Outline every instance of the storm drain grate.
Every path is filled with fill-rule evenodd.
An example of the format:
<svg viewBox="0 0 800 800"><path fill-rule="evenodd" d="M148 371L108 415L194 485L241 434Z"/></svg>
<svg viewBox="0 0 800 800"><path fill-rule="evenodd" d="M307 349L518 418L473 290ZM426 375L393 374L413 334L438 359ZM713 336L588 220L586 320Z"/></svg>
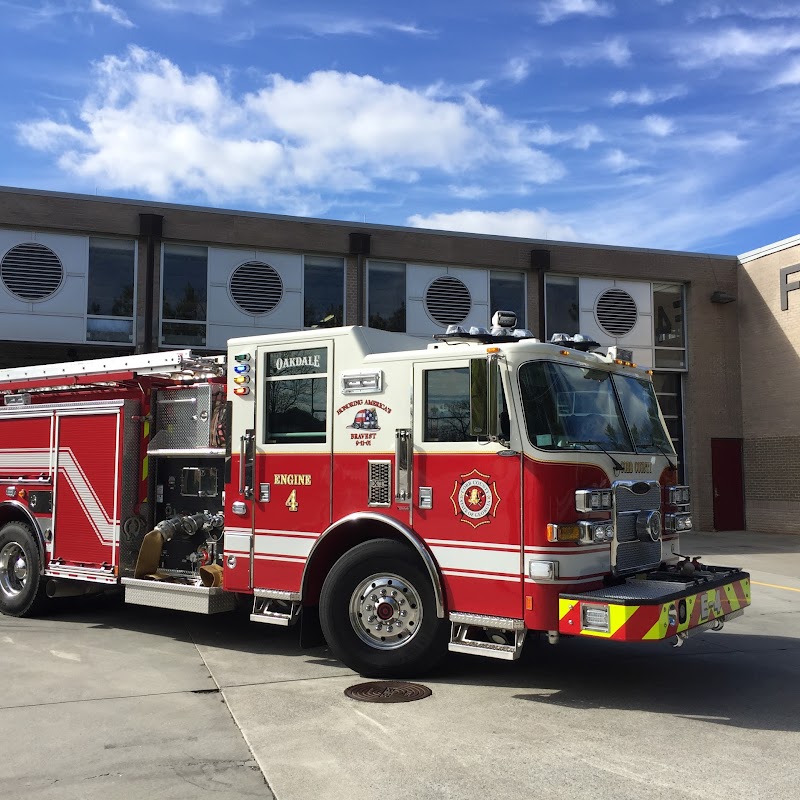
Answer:
<svg viewBox="0 0 800 800"><path fill-rule="evenodd" d="M344 694L351 699L365 702L382 703L394 703L409 702L426 698L432 694L432 690L423 685L399 681L374 681L352 686L344 690Z"/></svg>

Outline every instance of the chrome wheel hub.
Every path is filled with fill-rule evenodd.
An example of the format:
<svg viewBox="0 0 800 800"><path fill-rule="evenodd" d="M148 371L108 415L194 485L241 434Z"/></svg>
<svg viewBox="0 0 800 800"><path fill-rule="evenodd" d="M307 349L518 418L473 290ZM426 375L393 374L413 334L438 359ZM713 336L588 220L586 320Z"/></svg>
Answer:
<svg viewBox="0 0 800 800"><path fill-rule="evenodd" d="M28 574L28 567L25 554L20 545L15 542L10 542L5 545L0 553L0 591L9 596L15 596L23 590L27 582Z"/></svg>
<svg viewBox="0 0 800 800"><path fill-rule="evenodd" d="M380 573L369 577L357 586L351 597L349 612L352 626L359 638L372 647L379 649L395 649L403 646L416 635L422 620L422 606L419 594L411 584L397 575Z"/></svg>

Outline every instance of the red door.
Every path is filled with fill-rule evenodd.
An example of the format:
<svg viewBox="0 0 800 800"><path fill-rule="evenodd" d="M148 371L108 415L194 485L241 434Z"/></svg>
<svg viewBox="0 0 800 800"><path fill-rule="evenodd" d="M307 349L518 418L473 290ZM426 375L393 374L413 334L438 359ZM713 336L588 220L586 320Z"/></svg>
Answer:
<svg viewBox="0 0 800 800"><path fill-rule="evenodd" d="M479 442L468 436L469 418L469 361L464 359L415 365L414 384L415 412L412 506L412 526L424 539L441 570L449 610L513 618L522 617L521 467L516 431L512 431L512 450L499 443Z"/></svg>
<svg viewBox="0 0 800 800"><path fill-rule="evenodd" d="M744 508L742 439L711 439L714 530L721 531L742 530L746 528Z"/></svg>

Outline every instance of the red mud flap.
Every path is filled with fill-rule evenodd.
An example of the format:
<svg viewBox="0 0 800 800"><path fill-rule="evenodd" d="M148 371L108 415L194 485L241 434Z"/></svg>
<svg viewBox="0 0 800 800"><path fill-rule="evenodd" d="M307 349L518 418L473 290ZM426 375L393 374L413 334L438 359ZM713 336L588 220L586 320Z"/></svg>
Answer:
<svg viewBox="0 0 800 800"><path fill-rule="evenodd" d="M705 565L689 579L675 572L659 571L627 579L623 584L582 593L559 595L559 632L566 635L580 635L622 641L658 641L677 636L683 637L706 628L719 629L724 622L739 616L751 601L749 574L737 569Z"/></svg>

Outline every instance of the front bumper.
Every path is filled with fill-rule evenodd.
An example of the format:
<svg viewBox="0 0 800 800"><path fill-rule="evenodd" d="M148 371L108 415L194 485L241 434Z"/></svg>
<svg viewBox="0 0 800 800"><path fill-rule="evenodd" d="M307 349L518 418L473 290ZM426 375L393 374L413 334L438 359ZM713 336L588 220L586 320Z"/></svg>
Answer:
<svg viewBox="0 0 800 800"><path fill-rule="evenodd" d="M626 579L624 583L583 593L559 595L559 633L566 635L578 635L622 641L659 641L679 635L684 636L709 627L718 628L727 620L739 616L751 601L749 574L737 569L704 565L688 577L679 572L662 570Z"/></svg>

